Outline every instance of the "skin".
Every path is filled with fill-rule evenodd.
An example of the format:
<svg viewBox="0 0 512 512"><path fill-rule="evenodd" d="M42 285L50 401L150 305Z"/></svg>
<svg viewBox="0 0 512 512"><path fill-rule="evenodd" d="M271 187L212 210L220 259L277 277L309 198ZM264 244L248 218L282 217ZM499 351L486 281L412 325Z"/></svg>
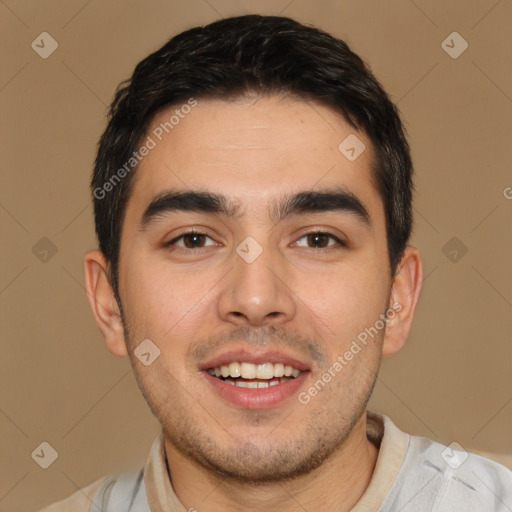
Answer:
<svg viewBox="0 0 512 512"><path fill-rule="evenodd" d="M209 511L327 510L349 511L365 491L374 470L378 449L366 439L366 405L375 382L382 355L396 353L407 339L421 287L422 265L418 249L408 245L394 277L390 276L383 203L371 181L370 166L374 157L371 141L328 107L298 99L270 96L226 102L202 100L140 163L122 227L119 275L122 316L109 282L105 257L96 249L85 254L86 289L93 313L110 351L119 356L129 355L140 387L164 430L166 450L173 488L184 506ZM275 346L311 365L311 371L299 392L307 390L350 346L356 336L370 326L395 302L402 307L387 324L306 406L294 396L267 411L239 408L221 398L198 371L198 364L228 348L246 348L257 353ZM285 194L343 186L360 199L370 214L370 228L350 213L328 212L293 216L276 224L269 216L269 207ZM234 218L203 213L179 212L162 216L146 230L139 230L140 216L156 194L169 189L198 189L221 193L240 203L242 216ZM132 351L147 337L161 349L161 356L147 368L135 358ZM340 153L337 145L352 133L365 143L366 150L352 163ZM237 254L235 248L250 235L264 252L250 265ZM194 227L209 236L198 243L199 249L187 249L183 238L172 248L164 245ZM343 248L330 238L327 248L319 249L305 235L311 231L332 233L349 244ZM158 113L147 133L170 116L175 106Z"/></svg>

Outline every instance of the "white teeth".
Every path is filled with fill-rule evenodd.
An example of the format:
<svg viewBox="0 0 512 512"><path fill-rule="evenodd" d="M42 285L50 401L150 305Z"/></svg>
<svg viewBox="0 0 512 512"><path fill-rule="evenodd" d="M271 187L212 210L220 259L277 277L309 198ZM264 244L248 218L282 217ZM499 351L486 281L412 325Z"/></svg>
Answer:
<svg viewBox="0 0 512 512"><path fill-rule="evenodd" d="M259 381L247 381L235 379L227 378L224 381L226 384L233 385L238 387L256 389L262 388L266 388L270 386L274 386L287 381L291 380L291 378L284 377L282 378L276 378L271 380L267 382Z"/></svg>
<svg viewBox="0 0 512 512"><path fill-rule="evenodd" d="M274 365L271 363L265 363L258 365L256 374L258 379L272 379L274 376Z"/></svg>
<svg viewBox="0 0 512 512"><path fill-rule="evenodd" d="M234 378L240 377L241 375L241 371L240 364L236 362L234 362L229 364L229 368L230 376Z"/></svg>
<svg viewBox="0 0 512 512"><path fill-rule="evenodd" d="M288 377L296 378L303 372L289 365L285 365L281 363L277 363L273 364L268 362L255 365L251 363L243 362L231 362L231 363L207 370L209 374L229 380L240 378L247 379L270 380L275 378ZM271 382L271 385L276 385L279 381ZM235 380L235 385L242 384ZM241 386L244 387L255 387L253 386ZM268 387L266 386L258 386L261 387Z"/></svg>
<svg viewBox="0 0 512 512"><path fill-rule="evenodd" d="M254 379L269 380L275 377L291 376L296 377L300 375L301 371L290 366L286 366L280 363L273 364L268 362L256 365L245 362L240 363L236 362L233 362L228 365L224 365L219 368L215 368L215 375L218 376L235 378L240 377L247 379Z"/></svg>
<svg viewBox="0 0 512 512"><path fill-rule="evenodd" d="M248 363L242 362L241 365L241 377L248 379L252 379L256 378L257 370L257 369L256 365Z"/></svg>
<svg viewBox="0 0 512 512"><path fill-rule="evenodd" d="M274 377L283 377L284 375L284 365L280 363L278 363L273 365L274 367Z"/></svg>

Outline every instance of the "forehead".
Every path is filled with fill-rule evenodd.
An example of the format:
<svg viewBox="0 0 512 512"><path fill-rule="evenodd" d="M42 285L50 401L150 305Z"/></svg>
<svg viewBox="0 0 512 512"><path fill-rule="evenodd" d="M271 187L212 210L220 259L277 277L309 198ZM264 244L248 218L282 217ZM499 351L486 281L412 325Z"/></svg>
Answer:
<svg viewBox="0 0 512 512"><path fill-rule="evenodd" d="M128 210L137 209L141 213L152 200L166 190L194 190L209 191L230 197L239 215L261 216L265 208L270 209L272 201L285 195L310 190L342 187L364 202L372 218L382 212L382 204L373 184L370 168L374 157L370 140L347 123L340 114L321 104L298 99L271 96L231 101L198 99L193 107L186 107L187 103L166 108L157 114L150 124L142 143L151 139L152 148L139 164L132 185L132 192ZM343 143L348 137L352 147L357 143L356 151L364 150L355 160L347 158Z"/></svg>

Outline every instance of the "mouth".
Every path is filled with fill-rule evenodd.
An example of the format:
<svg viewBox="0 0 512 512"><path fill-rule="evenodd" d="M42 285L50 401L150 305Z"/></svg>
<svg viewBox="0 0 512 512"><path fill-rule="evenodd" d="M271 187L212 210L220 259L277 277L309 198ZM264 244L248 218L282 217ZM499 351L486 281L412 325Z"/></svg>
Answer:
<svg viewBox="0 0 512 512"><path fill-rule="evenodd" d="M254 364L247 362L235 362L230 363L213 368L209 368L207 371L210 375L229 385L235 386L248 389L262 389L282 384L298 377L302 374L302 371L290 365L286 365L282 363L275 363L268 362L260 364Z"/></svg>
<svg viewBox="0 0 512 512"><path fill-rule="evenodd" d="M266 409L279 406L296 393L305 382L311 372L307 365L296 360L277 354L262 355L258 357L247 354L228 355L209 363L200 368L202 374L217 396L233 405L245 409Z"/></svg>

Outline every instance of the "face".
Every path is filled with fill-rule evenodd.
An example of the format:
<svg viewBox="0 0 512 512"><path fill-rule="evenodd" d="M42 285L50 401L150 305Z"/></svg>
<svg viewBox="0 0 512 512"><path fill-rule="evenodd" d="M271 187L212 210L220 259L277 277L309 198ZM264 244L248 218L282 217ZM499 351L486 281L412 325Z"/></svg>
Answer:
<svg viewBox="0 0 512 512"><path fill-rule="evenodd" d="M374 326L387 310L391 285L383 204L372 182L370 168L374 156L370 140L347 124L341 116L323 105L290 98L264 97L234 101L201 101L160 140L154 135L177 107L160 112L147 132L157 144L139 164L123 223L119 268L120 294L127 347L140 388L163 427L168 448L218 472L241 480L270 481L311 471L342 446L365 410L377 374L385 329L377 329L351 358L344 357L360 334ZM135 348L147 338L161 351L159 357L146 367L134 355ZM349 160L337 147L350 135L356 135L366 148L354 161Z"/></svg>

